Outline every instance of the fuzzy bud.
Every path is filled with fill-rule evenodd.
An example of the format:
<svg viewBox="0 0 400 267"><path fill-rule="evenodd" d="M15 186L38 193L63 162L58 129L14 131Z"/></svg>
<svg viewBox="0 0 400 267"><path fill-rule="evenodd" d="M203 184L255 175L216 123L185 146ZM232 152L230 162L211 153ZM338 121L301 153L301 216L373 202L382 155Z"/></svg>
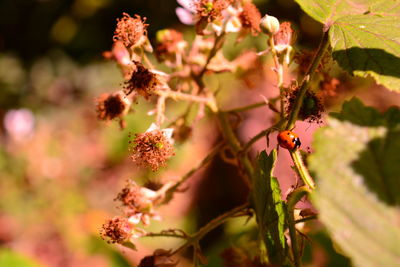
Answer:
<svg viewBox="0 0 400 267"><path fill-rule="evenodd" d="M279 30L280 25L279 21L276 17L267 15L266 15L261 19L260 26L261 29L265 34L272 35L276 34Z"/></svg>

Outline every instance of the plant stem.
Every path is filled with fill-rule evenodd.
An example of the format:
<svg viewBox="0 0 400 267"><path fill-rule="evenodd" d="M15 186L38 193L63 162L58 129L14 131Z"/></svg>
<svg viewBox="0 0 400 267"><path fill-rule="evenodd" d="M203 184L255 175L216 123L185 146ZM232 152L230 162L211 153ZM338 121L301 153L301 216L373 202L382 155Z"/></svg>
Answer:
<svg viewBox="0 0 400 267"><path fill-rule="evenodd" d="M296 150L294 151L290 151L290 154L295 165L297 171L303 181L311 190L315 189L315 183L308 171L308 170L303 161L302 158L300 151L301 150Z"/></svg>
<svg viewBox="0 0 400 267"><path fill-rule="evenodd" d="M238 112L242 112L246 111L260 107L267 105L269 104L264 101L263 101L256 103L241 107L235 108L229 110L223 111L229 113Z"/></svg>
<svg viewBox="0 0 400 267"><path fill-rule="evenodd" d="M230 218L236 216L241 212L249 207L249 203L246 203L233 209L219 216L211 221L203 227L201 229L188 239L186 243L181 246L171 253L171 255L178 253L200 241L205 235L223 223Z"/></svg>
<svg viewBox="0 0 400 267"><path fill-rule="evenodd" d="M197 171L208 163L217 155L223 144L224 143L218 143L213 149L197 166L193 168L184 175L182 176L180 180L175 183L175 185L171 186L172 187L168 189L166 193L166 196L162 204L167 204L172 199L173 195L179 187L191 177Z"/></svg>
<svg viewBox="0 0 400 267"><path fill-rule="evenodd" d="M263 130L249 140L242 148L242 152L247 152L253 144L261 138L265 136L271 132L275 129L280 129L283 125L284 121L282 120L281 120L272 126L264 130Z"/></svg>
<svg viewBox="0 0 400 267"><path fill-rule="evenodd" d="M296 223L294 219L294 209L297 202L301 200L301 198L310 192L309 188L305 186L303 186L296 189L291 193L289 194L287 202L287 208L289 235L290 235L292 251L295 266L297 267L301 266L301 262L299 250L297 240L295 225Z"/></svg>
<svg viewBox="0 0 400 267"><path fill-rule="evenodd" d="M242 149L241 145L230 124L227 116L228 114L220 111L217 114L223 136L233 153L238 159L238 163L242 165L246 173L247 178L243 179L246 184L250 188L251 185L250 180L252 176L253 172L253 167L251 163L249 158L246 153L240 153Z"/></svg>
<svg viewBox="0 0 400 267"><path fill-rule="evenodd" d="M275 48L274 40L272 36L270 36L268 42L273 56L275 68L275 71L277 75L277 86L279 90L280 104L280 113L282 119L284 117L284 113L283 88L283 77L284 73L283 64L284 63L279 60L279 56Z"/></svg>
<svg viewBox="0 0 400 267"><path fill-rule="evenodd" d="M319 46L318 50L313 59L306 74L303 79L299 89L297 96L293 105L293 108L289 115L289 119L285 128L287 130L293 129L299 113L305 95L314 74L329 44L329 37L328 32L324 32L322 39Z"/></svg>
<svg viewBox="0 0 400 267"><path fill-rule="evenodd" d="M308 221L317 219L319 217L316 215L311 215L313 216L309 216L301 219L296 220L295 223L296 224Z"/></svg>

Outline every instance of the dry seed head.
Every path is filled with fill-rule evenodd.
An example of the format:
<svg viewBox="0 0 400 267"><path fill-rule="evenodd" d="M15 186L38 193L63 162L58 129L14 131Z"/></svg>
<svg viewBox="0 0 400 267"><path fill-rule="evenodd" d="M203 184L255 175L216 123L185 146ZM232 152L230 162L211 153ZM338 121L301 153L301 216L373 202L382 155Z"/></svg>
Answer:
<svg viewBox="0 0 400 267"><path fill-rule="evenodd" d="M126 218L118 216L108 220L105 224L104 223L100 232L101 237L109 243L118 243L120 244L126 241L131 237L133 228Z"/></svg>
<svg viewBox="0 0 400 267"><path fill-rule="evenodd" d="M96 99L96 107L97 115L98 119L103 120L111 120L126 115L129 110L131 103L129 99L121 91L117 91L119 92L109 94L107 93L100 95L100 97Z"/></svg>
<svg viewBox="0 0 400 267"><path fill-rule="evenodd" d="M126 95L130 95L134 91L147 99L149 98L161 83L160 77L156 74L142 65L142 64L138 62L134 62L134 70L132 71L131 78L127 81L125 83L124 91Z"/></svg>

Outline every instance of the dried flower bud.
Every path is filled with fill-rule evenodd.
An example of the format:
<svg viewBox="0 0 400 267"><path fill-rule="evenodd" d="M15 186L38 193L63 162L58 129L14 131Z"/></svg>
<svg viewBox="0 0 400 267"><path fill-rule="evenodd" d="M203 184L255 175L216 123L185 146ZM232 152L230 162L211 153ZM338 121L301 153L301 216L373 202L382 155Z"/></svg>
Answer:
<svg viewBox="0 0 400 267"><path fill-rule="evenodd" d="M138 62L134 62L135 66L130 79L127 81L125 83L124 91L126 95L130 95L134 91L147 99L151 96L158 86L162 84L162 80L160 75L156 74L156 72L148 69Z"/></svg>
<svg viewBox="0 0 400 267"><path fill-rule="evenodd" d="M126 218L118 216L108 220L105 224L104 223L100 232L101 237L109 243L118 243L120 244L127 241L132 236L132 232L133 228L132 226Z"/></svg>
<svg viewBox="0 0 400 267"><path fill-rule="evenodd" d="M278 51L282 51L292 44L293 31L292 27L291 29L291 23L289 22L284 22L280 24L278 32L274 34L273 38L274 38L275 47Z"/></svg>
<svg viewBox="0 0 400 267"><path fill-rule="evenodd" d="M171 137L172 133L172 129L167 129L161 130L154 124L144 133L138 134L137 133L135 138L132 143L133 147L131 148L132 152L131 159L139 165L149 167L154 171L155 171L162 166L164 166L169 158L174 155L173 143Z"/></svg>
<svg viewBox="0 0 400 267"><path fill-rule="evenodd" d="M261 20L260 25L261 29L265 34L272 35L278 33L280 26L279 21L276 17L267 15L265 15Z"/></svg>
<svg viewBox="0 0 400 267"><path fill-rule="evenodd" d="M123 17L117 20L117 26L114 33L113 40L116 41L121 41L127 48L140 46L145 44L147 37L147 31L146 29L149 24L145 24L146 18L142 18L137 14L133 19L128 13L123 13Z"/></svg>
<svg viewBox="0 0 400 267"><path fill-rule="evenodd" d="M122 205L126 208L126 213L129 215L139 212L141 212L151 206L152 202L150 199L146 198L146 197L143 193L140 186L136 185L133 181L128 181L127 185L122 190L117 196L115 199L121 201Z"/></svg>
<svg viewBox="0 0 400 267"><path fill-rule="evenodd" d="M97 114L98 119L103 120L111 120L126 115L129 110L131 104L130 100L126 97L124 93L120 91L110 94L107 93L103 94L96 100L97 104L96 108Z"/></svg>
<svg viewBox="0 0 400 267"><path fill-rule="evenodd" d="M243 7L243 10L239 15L240 20L243 27L251 30L252 35L257 35L261 31L260 26L261 14L257 8L254 4L250 2L246 2Z"/></svg>
<svg viewBox="0 0 400 267"><path fill-rule="evenodd" d="M173 29L166 29L157 32L156 36L158 44L155 50L157 58L160 62L164 61L170 65L174 67L182 64L182 57L187 44L183 38L183 34Z"/></svg>

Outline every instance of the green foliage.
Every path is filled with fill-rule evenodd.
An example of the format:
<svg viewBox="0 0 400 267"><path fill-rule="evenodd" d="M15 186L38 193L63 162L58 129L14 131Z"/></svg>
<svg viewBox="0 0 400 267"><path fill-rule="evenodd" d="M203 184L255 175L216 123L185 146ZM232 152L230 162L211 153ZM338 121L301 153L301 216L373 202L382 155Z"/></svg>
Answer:
<svg viewBox="0 0 400 267"><path fill-rule="evenodd" d="M400 7L396 1L378 0L355 0L351 1L339 0L296 0L305 12L318 21L324 24L324 28L329 30L330 41L333 51L333 56L338 62L342 68L355 75L364 77L368 75L372 76L378 83L383 85L392 90L400 91L400 32L398 29L400 26Z"/></svg>
<svg viewBox="0 0 400 267"><path fill-rule="evenodd" d="M31 259L27 258L27 257L13 251L7 249L4 249L0 250L0 266L15 267L22 267L20 266L29 267L40 267L41 265Z"/></svg>
<svg viewBox="0 0 400 267"><path fill-rule="evenodd" d="M313 145L316 151L310 158L310 169L314 172L317 179L317 189L313 195L313 200L320 212L320 219L327 227L336 242L353 261L356 266L397 266L400 258L400 248L398 244L400 237L400 230L398 226L400 196L398 192L400 185L399 175L400 171L400 109L392 108L382 114L372 108L366 107L357 98L344 103L341 113L330 115L327 126L322 128L316 133Z"/></svg>
<svg viewBox="0 0 400 267"><path fill-rule="evenodd" d="M283 264L286 259L287 243L284 235L285 227L285 207L284 203L281 199L281 193L278 181L276 177L273 177L273 171L277 155L276 150L273 150L269 155L264 151L261 152L258 158L258 165L255 171L253 196L257 220L259 227L261 237L265 244L270 262L277 264Z"/></svg>

